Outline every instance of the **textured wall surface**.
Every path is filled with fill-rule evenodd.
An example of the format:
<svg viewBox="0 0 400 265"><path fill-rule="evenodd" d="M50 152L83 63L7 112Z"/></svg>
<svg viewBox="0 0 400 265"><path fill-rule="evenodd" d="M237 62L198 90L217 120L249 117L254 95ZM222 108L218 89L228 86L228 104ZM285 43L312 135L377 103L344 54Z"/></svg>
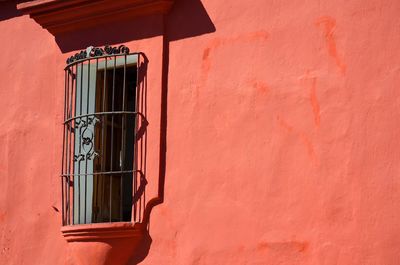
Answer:
<svg viewBox="0 0 400 265"><path fill-rule="evenodd" d="M315 0L251 1L178 0L166 24L166 38L169 48L166 174L165 179L165 202L154 209L151 215L150 232L152 242L149 253L141 265L209 265L214 264L265 265L400 265L400 88L400 2L396 0L319 1ZM159 173L159 148L163 37L159 31L162 27L160 19L150 19L146 26L136 28L134 23L117 28L109 27L112 36L102 29L56 39L27 16L1 15L0 36L2 40L0 71L0 265L73 265L74 261L60 232L60 190L63 95L63 71L65 59L75 50L84 49L91 40L93 44L124 43L133 50L144 51L149 59L148 84L149 137L148 142L148 198L154 197Z"/></svg>

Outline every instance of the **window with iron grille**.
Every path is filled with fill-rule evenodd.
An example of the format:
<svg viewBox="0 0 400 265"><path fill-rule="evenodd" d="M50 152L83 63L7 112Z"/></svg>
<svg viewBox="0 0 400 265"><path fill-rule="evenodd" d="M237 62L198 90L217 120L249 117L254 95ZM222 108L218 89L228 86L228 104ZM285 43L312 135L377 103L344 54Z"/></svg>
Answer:
<svg viewBox="0 0 400 265"><path fill-rule="evenodd" d="M144 114L140 111L139 67L144 54L138 53L130 53L128 48L122 45L118 47L95 48L91 47L69 58L65 70L65 91L63 156L62 175L62 201L63 225L109 222L140 222L141 214L141 195L139 187L146 184L146 180L142 171L138 164L138 148L139 128L147 123Z"/></svg>

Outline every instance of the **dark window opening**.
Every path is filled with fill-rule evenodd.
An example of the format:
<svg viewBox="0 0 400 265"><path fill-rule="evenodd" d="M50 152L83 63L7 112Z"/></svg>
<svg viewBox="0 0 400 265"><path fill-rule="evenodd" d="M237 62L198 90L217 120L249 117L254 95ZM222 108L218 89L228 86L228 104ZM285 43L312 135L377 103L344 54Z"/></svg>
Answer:
<svg viewBox="0 0 400 265"><path fill-rule="evenodd" d="M134 133L135 115L103 115L102 126L95 127L95 150L101 150L104 155L101 159L94 160L94 173L121 171L119 172L128 171L129 173L114 174L109 176L101 174L94 181L92 222L125 221L131 221L132 199L132 191L133 183L131 173L133 169L134 143L133 139ZM115 68L115 75L113 70L99 71L97 75L96 104L96 112L106 112L125 111L135 112L135 107L136 67L128 66L125 73L124 68ZM106 83L104 91L102 84ZM114 95L111 93L114 85ZM125 81L125 95L124 94L124 83Z"/></svg>

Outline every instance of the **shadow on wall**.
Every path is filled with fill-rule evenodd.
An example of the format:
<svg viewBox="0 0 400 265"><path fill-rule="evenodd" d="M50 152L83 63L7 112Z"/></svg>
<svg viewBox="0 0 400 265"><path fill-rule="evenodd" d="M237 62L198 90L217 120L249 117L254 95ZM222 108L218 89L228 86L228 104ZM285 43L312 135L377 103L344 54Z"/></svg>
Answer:
<svg viewBox="0 0 400 265"><path fill-rule="evenodd" d="M12 1L6 1L4 2L0 1L0 21L6 20L9 19L16 17L22 16L23 14L23 13L17 10L16 5L21 2L25 2L23 1L18 1L14 0Z"/></svg>
<svg viewBox="0 0 400 265"><path fill-rule="evenodd" d="M128 265L136 265L143 261L147 256L149 252L152 241L152 240L148 232L147 232L144 237L142 241L143 242L140 242L139 248L136 249L136 253L135 254L130 260L128 263Z"/></svg>
<svg viewBox="0 0 400 265"><path fill-rule="evenodd" d="M144 54L143 57L138 63L138 73L137 96L137 110L142 113L145 119L138 119L138 128L135 139L137 147L137 153L135 156L135 163L137 171L139 174L136 178L134 182L134 191L132 201L133 205L134 217L135 222L142 222L143 218L142 213L142 209L144 209L146 205L146 192L147 178L146 180L147 172L146 173L147 165L147 128L148 124L147 117L147 71L149 60Z"/></svg>
<svg viewBox="0 0 400 265"><path fill-rule="evenodd" d="M168 85L169 61L169 45L171 41L175 41L186 38L193 37L209 33L215 32L216 29L204 7L199 0L177 0L170 14L161 23L161 30L163 34L162 82L161 101L160 139L159 162L159 173L158 196L150 200L146 205L143 222L149 225L150 221L150 215L153 207L164 202L164 192L166 167L167 137ZM146 236L137 252L130 261L128 265L134 265L138 264L146 258L148 254L152 240L147 230ZM153 31L149 29L148 33L157 34L157 30ZM148 35L152 37L157 35Z"/></svg>
<svg viewBox="0 0 400 265"><path fill-rule="evenodd" d="M80 31L61 34L55 36L56 41L61 51L65 53L76 50L80 50L90 46L99 46L110 45L164 35L170 41L174 41L197 36L209 33L215 32L216 29L200 0L176 0L176 1L171 11L166 18L165 29L163 23L163 17L159 16L150 16L140 17L127 21L106 24L93 28L80 30ZM167 36L163 33L167 31Z"/></svg>
<svg viewBox="0 0 400 265"><path fill-rule="evenodd" d="M140 30L141 38L152 37L163 33L162 74L161 108L160 133L159 168L158 196L152 199L147 203L144 214L143 223L150 224L150 215L153 207L164 202L164 193L166 166L167 138L168 84L169 62L169 42L215 32L216 29L200 0L177 0L170 14L163 21L159 21L156 17L145 19L154 20L157 22L146 21L145 26L160 23L159 27L151 27L146 30ZM145 238L128 265L134 265L138 264L146 258L150 249L152 240L147 230ZM129 40L139 39L137 34L135 38Z"/></svg>

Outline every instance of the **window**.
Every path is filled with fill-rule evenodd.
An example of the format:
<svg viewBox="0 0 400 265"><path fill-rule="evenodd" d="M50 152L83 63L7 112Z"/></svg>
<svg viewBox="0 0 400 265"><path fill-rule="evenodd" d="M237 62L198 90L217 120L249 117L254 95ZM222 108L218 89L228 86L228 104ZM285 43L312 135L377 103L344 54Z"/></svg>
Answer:
<svg viewBox="0 0 400 265"><path fill-rule="evenodd" d="M124 46L114 48L107 45L104 49L91 47L68 59L65 71L65 116L64 127L62 189L63 197L63 225L109 222L137 221L138 211L136 206L138 194L138 184L146 185L143 173L137 169L137 151L138 127L146 123L145 117L138 110L139 100L138 82L139 74L138 67L141 57L141 53L129 53L129 49Z"/></svg>

